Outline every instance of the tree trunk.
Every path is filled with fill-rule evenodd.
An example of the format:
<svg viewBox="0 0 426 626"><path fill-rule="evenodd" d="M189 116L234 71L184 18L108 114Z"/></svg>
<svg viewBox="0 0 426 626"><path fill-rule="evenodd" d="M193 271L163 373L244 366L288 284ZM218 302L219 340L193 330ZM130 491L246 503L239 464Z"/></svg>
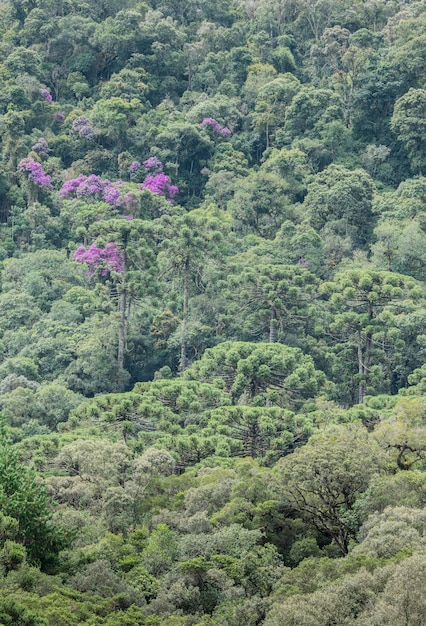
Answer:
<svg viewBox="0 0 426 626"><path fill-rule="evenodd" d="M122 290L120 295L119 306L120 316L119 323L118 346L117 363L119 368L122 369L124 366L125 338L126 314L127 295L124 277L121 286L122 286Z"/></svg>
<svg viewBox="0 0 426 626"><path fill-rule="evenodd" d="M364 375L365 371L364 369L362 349L361 342L361 333L359 333L358 344L358 373L360 377L358 389L358 403L362 405L365 393L365 386Z"/></svg>
<svg viewBox="0 0 426 626"><path fill-rule="evenodd" d="M182 329L181 342L181 350L180 369L183 374L186 368L186 354L187 346L186 342L187 336L188 308L189 310L189 282L190 266L189 257L185 258L184 275L183 307Z"/></svg>
<svg viewBox="0 0 426 626"><path fill-rule="evenodd" d="M276 311L274 307L271 307L270 325L269 328L269 342L274 344L277 340L277 320Z"/></svg>

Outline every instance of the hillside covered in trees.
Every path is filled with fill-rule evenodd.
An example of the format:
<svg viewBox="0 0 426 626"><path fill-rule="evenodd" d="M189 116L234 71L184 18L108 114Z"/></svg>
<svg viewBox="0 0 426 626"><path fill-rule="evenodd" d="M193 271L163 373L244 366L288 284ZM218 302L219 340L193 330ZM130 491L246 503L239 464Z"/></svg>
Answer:
<svg viewBox="0 0 426 626"><path fill-rule="evenodd" d="M426 0L0 0L0 625L9 626L415 626L426 624L426 91Z"/></svg>

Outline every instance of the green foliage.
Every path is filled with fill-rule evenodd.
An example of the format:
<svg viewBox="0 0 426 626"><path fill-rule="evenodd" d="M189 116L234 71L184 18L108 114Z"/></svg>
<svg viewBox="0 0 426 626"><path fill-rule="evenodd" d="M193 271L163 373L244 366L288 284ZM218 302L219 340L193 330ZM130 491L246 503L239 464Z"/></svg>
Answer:
<svg viewBox="0 0 426 626"><path fill-rule="evenodd" d="M424 303L426 212L424 112L425 104L426 12L424 2L273 0L123 0L12 0L0 3L0 406L5 418L0 449L0 624L31 626L225 626L424 624L424 569L426 317ZM85 265L73 262L76 249L114 244L123 254L123 271L90 276ZM161 173L180 189L173 198L141 188L146 178ZM26 158L45 171L44 187L21 170ZM62 187L82 175L85 183L73 197L63 197ZM113 184L99 201L97 185Z"/></svg>
<svg viewBox="0 0 426 626"><path fill-rule="evenodd" d="M64 532L53 523L51 510L45 487L39 483L33 470L21 465L16 452L6 440L2 439L0 449L0 502L3 515L16 519L18 523L14 539L25 546L29 559L46 567L51 566L60 549L66 545L67 538ZM24 556L10 543L8 549L5 544L4 550L15 551L15 556L4 554L5 563L22 560Z"/></svg>
<svg viewBox="0 0 426 626"><path fill-rule="evenodd" d="M280 491L297 513L310 520L315 528L329 537L344 555L348 552L349 542L356 529L351 512L358 496L366 490L373 475L379 472L384 465L377 445L369 441L367 433L363 427L353 425L345 427L335 427L312 437L306 445L279 462L276 469L276 477Z"/></svg>
<svg viewBox="0 0 426 626"><path fill-rule="evenodd" d="M308 191L304 205L310 217L310 222L315 229L320 230L326 227L339 237L349 236L354 245L361 246L367 242L371 231L373 218L372 209L373 186L370 177L362 170L350 171L341 166L330 165L327 169L316 175L308 186Z"/></svg>
<svg viewBox="0 0 426 626"><path fill-rule="evenodd" d="M300 350L277 344L253 344L246 342L225 342L213 348L207 349L202 358L186 372L186 378L212 383L228 392L234 404L253 404L259 406L276 405L287 408L299 407L304 400L313 395L326 384L325 376L315 369L312 359L302 354Z"/></svg>

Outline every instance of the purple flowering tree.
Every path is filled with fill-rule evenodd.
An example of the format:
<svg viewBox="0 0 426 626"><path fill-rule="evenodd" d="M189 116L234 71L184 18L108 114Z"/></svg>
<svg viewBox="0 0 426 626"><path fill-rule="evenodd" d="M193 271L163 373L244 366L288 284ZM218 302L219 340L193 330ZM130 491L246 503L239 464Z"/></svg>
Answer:
<svg viewBox="0 0 426 626"><path fill-rule="evenodd" d="M100 248L94 243L87 248L83 245L78 248L74 254L74 260L78 262L87 264L89 269L89 274L92 278L96 273L106 278L111 272L120 273L124 272L124 255L116 242L112 242L107 244L104 248Z"/></svg>
<svg viewBox="0 0 426 626"><path fill-rule="evenodd" d="M47 102L50 104L53 100L52 96L49 90L44 88L43 88L39 90L39 92L40 96Z"/></svg>
<svg viewBox="0 0 426 626"><path fill-rule="evenodd" d="M126 315L126 289L123 287L125 283L125 256L117 242L110 242L104 248L97 246L95 242L87 248L82 245L74 252L74 260L79 263L85 263L88 267L88 272L90 277L99 276L104 278L116 274L120 275L119 279L114 279L116 283L120 282L122 286L120 300L120 316L117 359L118 367L122 369L124 365L125 335Z"/></svg>
<svg viewBox="0 0 426 626"><path fill-rule="evenodd" d="M143 182L139 189L143 190L146 189L152 193L164 196L169 202L174 203L174 198L179 192L179 188L175 185L173 185L170 177L163 172L163 165L156 155L143 162L145 169L148 173L148 175Z"/></svg>
<svg viewBox="0 0 426 626"><path fill-rule="evenodd" d="M21 160L19 164L19 171L28 174L28 179L36 185L40 187L44 187L52 190L51 177L45 173L43 169L42 164L30 157L28 157Z"/></svg>
<svg viewBox="0 0 426 626"><path fill-rule="evenodd" d="M74 120L72 124L72 130L71 128L72 133L80 138L85 139L89 141L93 140L95 135L93 126L87 118L83 117L79 117Z"/></svg>
<svg viewBox="0 0 426 626"><path fill-rule="evenodd" d="M100 241L107 241L112 242L103 247L99 242L88 246L80 246L75 254L75 261L86 263L90 275L99 280L108 278L115 297L118 297L117 304L118 321L117 362L119 368L123 368L125 354L127 333L131 316L132 307L143 298L156 294L156 289L153 279L153 269L155 265L156 257L155 249L156 245L151 229L142 220L123 220L111 219L93 223L91 229L92 236Z"/></svg>
<svg viewBox="0 0 426 626"><path fill-rule="evenodd" d="M147 176L143 183L139 188L142 190L146 189L151 192L156 194L161 195L171 202L174 202L174 197L178 194L179 190L178 186L173 185L170 177L163 173Z"/></svg>
<svg viewBox="0 0 426 626"><path fill-rule="evenodd" d="M163 165L161 161L157 156L153 156L144 161L143 164L145 168L146 171L152 175L153 174L157 174L163 172Z"/></svg>
<svg viewBox="0 0 426 626"><path fill-rule="evenodd" d="M32 151L36 152L41 156L47 157L48 156L49 148L48 143L45 138L42 137L41 136L31 148Z"/></svg>
<svg viewBox="0 0 426 626"><path fill-rule="evenodd" d="M52 190L51 176L46 174L41 163L30 157L28 157L21 160L18 166L18 170L26 175L28 183L28 199L29 205L37 200L37 188L43 188Z"/></svg>
<svg viewBox="0 0 426 626"><path fill-rule="evenodd" d="M133 161L129 167L128 166L128 171L130 174L134 173L139 169L141 164L137 161Z"/></svg>
<svg viewBox="0 0 426 626"><path fill-rule="evenodd" d="M222 127L214 118L204 118L200 125L201 129L208 127L216 133L225 138L231 137L231 133L230 129L226 127Z"/></svg>
<svg viewBox="0 0 426 626"><path fill-rule="evenodd" d="M78 177L69 180L64 183L59 192L60 197L74 196L80 198L98 200L102 200L106 202L110 205L116 207L120 205L122 201L121 196L122 181L111 182L107 179L103 179L96 175L85 176L80 174Z"/></svg>

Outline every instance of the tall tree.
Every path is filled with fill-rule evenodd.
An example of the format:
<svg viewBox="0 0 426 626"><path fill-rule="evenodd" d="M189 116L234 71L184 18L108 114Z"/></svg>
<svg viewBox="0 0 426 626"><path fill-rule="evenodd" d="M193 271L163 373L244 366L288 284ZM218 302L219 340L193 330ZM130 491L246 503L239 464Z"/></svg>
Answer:
<svg viewBox="0 0 426 626"><path fill-rule="evenodd" d="M197 289L203 288L205 277L205 268L209 259L213 259L219 255L223 236L228 230L229 221L223 212L197 209L187 213L178 212L170 216L163 216L154 226L155 232L160 244L160 253L158 259L160 270L163 276L172 279L177 275L180 280L182 291L181 299L182 305L181 314L180 371L184 372L187 365L187 335L190 305L191 285Z"/></svg>
<svg viewBox="0 0 426 626"><path fill-rule="evenodd" d="M315 296L317 292L318 281L312 273L300 265L257 265L249 267L243 267L239 272L228 275L229 295L229 302L236 302L243 319L236 311L235 318L236 323L246 330L247 336L266 338L267 331L270 343L296 336L301 340L304 332L315 315Z"/></svg>
<svg viewBox="0 0 426 626"><path fill-rule="evenodd" d="M351 512L357 499L367 488L371 477L382 470L383 462L378 445L374 442L369 440L367 431L361 426L352 425L335 427L312 437L306 445L278 462L275 473L278 488L281 494L288 499L295 511L311 522L316 529L330 538L337 546L342 554L347 554L350 541L357 529L352 525Z"/></svg>
<svg viewBox="0 0 426 626"><path fill-rule="evenodd" d="M330 306L334 316L329 327L334 343L334 348L337 352L341 350L350 364L352 382L346 380L344 384L350 388L356 383L358 389L357 402L362 403L368 387L372 391L383 376L380 366L384 366L386 343L381 333L386 333L392 311L396 313L408 312L420 295L420 290L413 279L399 274L366 268L339 272L334 278L333 282L324 283L321 290L330 297ZM343 366L338 359L338 367Z"/></svg>

